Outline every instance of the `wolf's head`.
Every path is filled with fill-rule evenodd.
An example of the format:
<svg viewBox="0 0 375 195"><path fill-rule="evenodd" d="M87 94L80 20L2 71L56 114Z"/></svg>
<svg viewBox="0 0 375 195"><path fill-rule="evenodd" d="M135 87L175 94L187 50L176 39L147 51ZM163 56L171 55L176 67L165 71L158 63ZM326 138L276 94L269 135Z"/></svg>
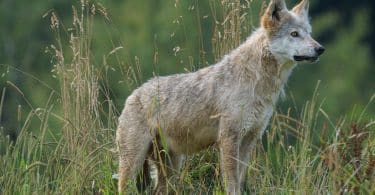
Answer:
<svg viewBox="0 0 375 195"><path fill-rule="evenodd" d="M276 58L284 63L292 61L299 62L305 61L308 62L314 62L318 60L320 55L325 51L324 47L321 45L311 37L311 33L312 29L309 23L308 12L309 4L308 0L303 0L290 11L287 8L284 0L271 0L261 20L261 25L266 31L270 40L269 47L271 52Z"/></svg>

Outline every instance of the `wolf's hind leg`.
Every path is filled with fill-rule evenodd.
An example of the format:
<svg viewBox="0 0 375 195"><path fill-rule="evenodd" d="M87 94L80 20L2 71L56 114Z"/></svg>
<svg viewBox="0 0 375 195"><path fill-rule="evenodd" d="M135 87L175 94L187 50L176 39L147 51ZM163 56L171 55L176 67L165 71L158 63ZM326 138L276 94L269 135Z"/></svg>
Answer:
<svg viewBox="0 0 375 195"><path fill-rule="evenodd" d="M144 163L152 141L152 136L147 125L140 120L132 120L119 125L119 128L117 134L117 138L119 153L119 175L118 188L119 192L124 192L126 188L127 182L134 179L136 175Z"/></svg>

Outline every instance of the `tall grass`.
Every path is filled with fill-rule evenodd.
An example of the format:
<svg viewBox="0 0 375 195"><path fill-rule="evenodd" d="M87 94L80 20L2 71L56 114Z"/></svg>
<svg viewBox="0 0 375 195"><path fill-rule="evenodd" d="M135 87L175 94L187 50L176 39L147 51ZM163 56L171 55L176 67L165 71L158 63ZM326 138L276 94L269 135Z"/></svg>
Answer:
<svg viewBox="0 0 375 195"><path fill-rule="evenodd" d="M12 141L0 130L0 194L116 194L116 181L111 178L117 170L117 153L113 151L118 112L108 91L111 87L106 84L104 73L98 64L94 64L91 51L94 17L97 13L107 18L105 10L99 5L82 1L79 8L73 7L73 23L71 28L66 28L55 12L48 13L51 20L51 28L56 36L56 43L51 46L53 69L52 74L58 79L60 90L52 91L48 101L43 106L33 109L27 115L16 141ZM275 113L263 139L253 153L247 176L245 194L369 194L374 193L375 146L374 116L366 116L366 109L358 115L344 115L340 121L332 121L324 110L323 101L319 98L318 87L299 113L292 109L285 113L279 112ZM239 1L210 1L216 25L213 37L213 52L216 59L238 45L248 33L250 26L246 26L245 13L250 7L251 1L243 3ZM174 187L177 194L208 193L223 194L223 189L220 177L216 151L212 148L189 158L184 165L179 180L179 185ZM135 82L139 76L139 69L130 67L122 67L127 71L126 75L133 75ZM35 118L41 122L38 130L30 128L31 121ZM50 126L51 121L59 121L59 127L57 131ZM368 107L373 106L375 97L374 95L369 102ZM64 41L67 34L68 42ZM138 193L134 188L133 193Z"/></svg>
<svg viewBox="0 0 375 195"><path fill-rule="evenodd" d="M42 107L31 110L16 141L12 143L6 136L1 135L1 145L5 146L4 153L1 157L0 192L6 194L21 194L42 193L73 194L84 192L95 192L110 193L115 189L112 176L116 163L116 159L112 150L114 146L114 130L116 126L116 111L108 94L105 94L99 80L101 74L93 63L91 49L93 17L98 13L105 14L98 5L82 2L79 8L73 7L73 23L71 28L67 29L54 11L50 13L51 27L56 36L56 43L51 46L53 68L52 73L59 81L60 89L57 93L52 92L49 101ZM30 121L35 117L39 118L41 124L36 137L29 127ZM51 119L59 121L60 127L57 132L52 130L49 126ZM68 45L62 41L66 39L61 34L69 39ZM53 110L59 112L54 114Z"/></svg>

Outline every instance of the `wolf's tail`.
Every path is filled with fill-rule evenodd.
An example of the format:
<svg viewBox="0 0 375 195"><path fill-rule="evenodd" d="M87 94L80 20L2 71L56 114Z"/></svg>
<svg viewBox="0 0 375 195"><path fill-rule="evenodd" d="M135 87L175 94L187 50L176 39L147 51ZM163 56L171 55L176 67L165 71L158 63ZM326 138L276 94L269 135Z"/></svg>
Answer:
<svg viewBox="0 0 375 195"><path fill-rule="evenodd" d="M152 180L151 179L150 171L150 166L148 160L145 160L141 171L138 176L137 179L136 185L139 192L145 192L151 185Z"/></svg>

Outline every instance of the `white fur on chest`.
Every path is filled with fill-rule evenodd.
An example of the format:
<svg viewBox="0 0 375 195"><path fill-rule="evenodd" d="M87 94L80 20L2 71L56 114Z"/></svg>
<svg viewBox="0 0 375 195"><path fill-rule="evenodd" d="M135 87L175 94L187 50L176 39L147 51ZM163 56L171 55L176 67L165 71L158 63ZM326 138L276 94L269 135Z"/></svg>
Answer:
<svg viewBox="0 0 375 195"><path fill-rule="evenodd" d="M269 121L273 114L274 108L279 98L284 95L284 87L295 65L289 65L288 68L280 72L278 76L274 78L274 83L271 83L271 86L264 84L262 78L254 81L254 83L243 83L237 86L232 88L229 92L231 95L223 98L222 101L230 102L230 105L227 106L231 108L232 113L238 113L237 117L241 118L241 127L239 130L245 133L251 130L256 129L259 131L259 135L262 135Z"/></svg>

